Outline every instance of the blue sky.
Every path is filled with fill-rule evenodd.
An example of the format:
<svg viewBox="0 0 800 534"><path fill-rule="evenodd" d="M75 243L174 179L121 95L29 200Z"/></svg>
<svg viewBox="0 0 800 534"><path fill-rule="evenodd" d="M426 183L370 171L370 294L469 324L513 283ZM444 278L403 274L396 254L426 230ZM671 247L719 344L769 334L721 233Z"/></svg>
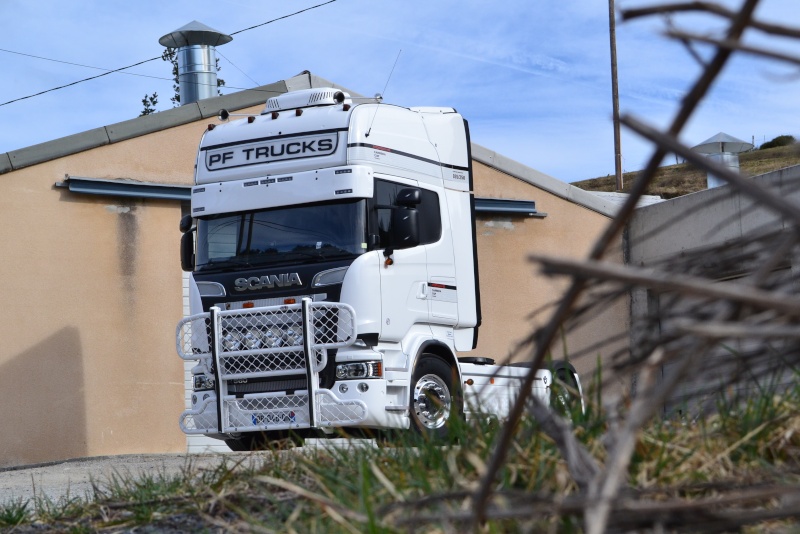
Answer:
<svg viewBox="0 0 800 534"><path fill-rule="evenodd" d="M385 90L385 102L407 106L453 106L469 120L473 141L566 182L614 174L607 3L601 0L570 0L566 2L515 0L491 3L468 0L338 0L328 5L239 34L218 49L226 93L288 78L306 70L368 96ZM69 65L0 51L7 74L0 90L1 103L103 73L90 67L114 69L161 55L159 37L194 20L229 34L325 1L242 0L98 1L4 0L0 5L1 49L86 65ZM9 151L139 116L143 95L158 91L159 111L171 108L170 65L157 59L130 70L130 74L114 74L0 107L0 153ZM798 69L771 61L739 56L729 65L681 137L691 147L721 131L757 144L786 133L800 138L800 79ZM683 47L663 36L664 20L656 18L617 24L617 45L621 110L662 128L669 123L700 69ZM795 0L762 0L756 16L769 21L800 24L800 4ZM624 171L640 170L652 150L646 142L623 130L622 145ZM674 16L675 26L701 32L719 32L722 26L712 17ZM767 39L753 32L747 39L800 55L800 43ZM656 1L616 0L618 9L652 4ZM735 9L742 1L724 0L720 3ZM710 49L697 47L708 58Z"/></svg>

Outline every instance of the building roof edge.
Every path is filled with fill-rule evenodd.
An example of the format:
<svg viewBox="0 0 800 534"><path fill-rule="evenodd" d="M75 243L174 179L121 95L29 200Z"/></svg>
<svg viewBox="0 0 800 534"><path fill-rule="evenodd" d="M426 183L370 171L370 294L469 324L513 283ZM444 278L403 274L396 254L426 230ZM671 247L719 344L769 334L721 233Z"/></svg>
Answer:
<svg viewBox="0 0 800 534"><path fill-rule="evenodd" d="M599 197L577 187L527 166L497 152L472 142L472 156L474 160L507 174L573 203L577 204L606 216L613 217L619 208L614 203Z"/></svg>
<svg viewBox="0 0 800 534"><path fill-rule="evenodd" d="M0 174L3 174L109 144L115 143L204 119L215 117L221 108L234 111L260 104L265 104L268 98L291 91L316 87L327 86L340 87L305 70L296 76L270 84L221 96L202 100L183 106L97 128L4 153L0 153Z"/></svg>

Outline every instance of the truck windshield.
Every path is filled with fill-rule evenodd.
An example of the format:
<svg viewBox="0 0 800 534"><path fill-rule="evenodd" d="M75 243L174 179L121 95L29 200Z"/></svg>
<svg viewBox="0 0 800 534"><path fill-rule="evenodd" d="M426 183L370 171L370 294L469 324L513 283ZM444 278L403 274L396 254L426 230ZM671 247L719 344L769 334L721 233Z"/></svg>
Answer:
<svg viewBox="0 0 800 534"><path fill-rule="evenodd" d="M354 200L342 202L314 204L231 214L216 215L198 219L197 230L196 271L204 270L292 263L299 263L351 258L366 252L366 200Z"/></svg>

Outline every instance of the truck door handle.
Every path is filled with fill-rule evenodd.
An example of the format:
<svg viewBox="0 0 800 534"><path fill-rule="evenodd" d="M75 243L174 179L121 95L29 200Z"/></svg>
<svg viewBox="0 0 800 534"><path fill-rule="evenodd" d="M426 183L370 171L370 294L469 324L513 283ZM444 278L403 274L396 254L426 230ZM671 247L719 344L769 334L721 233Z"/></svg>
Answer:
<svg viewBox="0 0 800 534"><path fill-rule="evenodd" d="M422 282L419 287L419 291L417 294L417 298L420 299L427 299L426 285L428 285L424 282Z"/></svg>

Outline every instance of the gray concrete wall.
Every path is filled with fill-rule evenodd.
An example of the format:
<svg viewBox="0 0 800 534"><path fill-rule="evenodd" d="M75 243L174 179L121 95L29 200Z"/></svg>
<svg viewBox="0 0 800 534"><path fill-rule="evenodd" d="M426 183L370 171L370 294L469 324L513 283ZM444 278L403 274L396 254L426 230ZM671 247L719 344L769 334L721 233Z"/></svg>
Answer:
<svg viewBox="0 0 800 534"><path fill-rule="evenodd" d="M636 210L627 228L627 254L629 265L663 269L670 260L679 260L694 252L739 242L746 238L770 232L786 230L794 226L784 217L766 208L732 187L728 185L672 199ZM633 358L642 357L644 340L657 335L665 328L665 324L654 325L643 320L647 316L657 313L665 297L638 287L631 294L631 346ZM697 370L667 406L668 410L675 407L702 387L707 387L712 379L722 381L722 373L715 358L730 358L731 351L744 350L753 346L754 340L740 340L732 345L698 357ZM794 203L800 208L800 165L752 178L755 182L779 196ZM702 258L701 269L717 273L716 279L734 279L748 274L758 267L757 261L745 259L739 262L731 262L707 253ZM784 264L778 266L782 271L780 276L790 276L796 281L800 276L800 252L796 246L794 252L788 255ZM740 383L738 390L747 391L748 386Z"/></svg>
<svg viewBox="0 0 800 534"><path fill-rule="evenodd" d="M636 210L628 226L628 248L630 265L651 266L664 259L701 247L706 247L739 238L752 232L784 229L788 226L784 218L758 205L741 193L727 185L721 187L705 190L641 208ZM753 180L784 198L794 200L800 207L800 165L756 177Z"/></svg>

